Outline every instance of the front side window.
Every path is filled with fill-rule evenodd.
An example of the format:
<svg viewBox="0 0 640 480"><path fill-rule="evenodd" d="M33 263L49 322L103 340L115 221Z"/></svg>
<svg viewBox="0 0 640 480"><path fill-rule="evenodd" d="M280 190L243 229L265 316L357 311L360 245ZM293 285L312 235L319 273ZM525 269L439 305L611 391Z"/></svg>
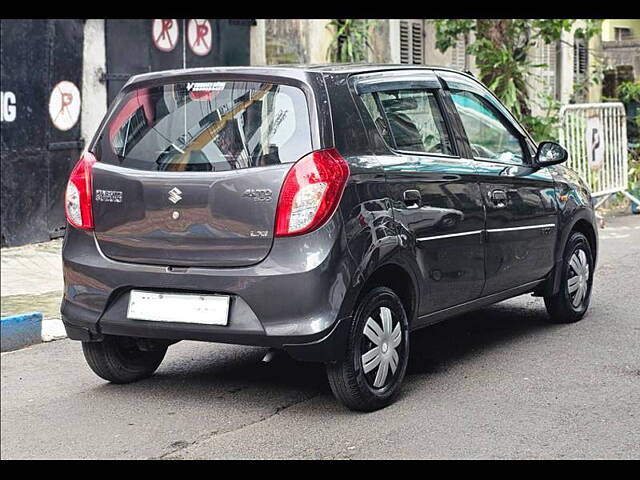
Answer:
<svg viewBox="0 0 640 480"><path fill-rule="evenodd" d="M394 148L401 151L452 155L453 151L445 123L433 91L418 89L407 89L375 92L362 95L363 101L376 126L386 142Z"/></svg>
<svg viewBox="0 0 640 480"><path fill-rule="evenodd" d="M304 92L296 87L266 83L235 81L219 82L201 81L172 83L136 89L126 94L116 107L98 141L96 154L102 162L140 170L183 172L196 171L223 171L294 162L312 150L309 116Z"/></svg>
<svg viewBox="0 0 640 480"><path fill-rule="evenodd" d="M474 158L492 160L504 163L523 164L525 156L519 139L506 126L503 119L491 109L488 103L479 96L471 92L459 90L452 92L452 98L460 117L472 150Z"/></svg>

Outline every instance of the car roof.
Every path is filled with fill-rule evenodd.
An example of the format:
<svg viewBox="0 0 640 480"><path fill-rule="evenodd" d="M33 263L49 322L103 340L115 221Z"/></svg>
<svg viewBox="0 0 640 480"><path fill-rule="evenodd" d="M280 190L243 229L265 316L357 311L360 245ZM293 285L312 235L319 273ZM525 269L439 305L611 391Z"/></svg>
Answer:
<svg viewBox="0 0 640 480"><path fill-rule="evenodd" d="M338 75L347 75L398 70L428 70L447 71L474 78L469 73L447 67L439 66L398 64L350 63L334 63L332 64L282 64L258 66L210 67L166 70L141 74L133 76L128 80L127 85L144 81L188 75L225 74L249 74L286 77L290 76L299 77L307 73L322 73Z"/></svg>
<svg viewBox="0 0 640 480"><path fill-rule="evenodd" d="M285 64L279 65L273 65L273 67L293 67L311 71L319 71L331 73L364 73L391 70L444 70L451 71L468 75L468 73L448 67L432 65L414 64L391 64L369 63L364 62L360 63L343 63L321 64L309 64L289 65Z"/></svg>

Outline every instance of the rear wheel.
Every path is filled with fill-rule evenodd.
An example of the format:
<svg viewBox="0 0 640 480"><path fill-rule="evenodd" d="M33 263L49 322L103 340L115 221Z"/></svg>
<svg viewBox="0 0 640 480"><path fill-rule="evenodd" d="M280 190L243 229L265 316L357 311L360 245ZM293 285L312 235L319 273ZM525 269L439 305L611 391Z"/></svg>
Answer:
<svg viewBox="0 0 640 480"><path fill-rule="evenodd" d="M141 350L136 339L128 337L112 336L106 336L102 342L82 342L84 357L91 369L100 377L113 383L130 383L151 376L161 363L166 353L167 345L156 344L152 350Z"/></svg>
<svg viewBox="0 0 640 480"><path fill-rule="evenodd" d="M580 320L586 312L589 306L593 276L593 255L587 238L581 232L573 232L570 237L565 248L562 266L560 289L555 295L544 297L545 305L551 320L557 323L572 323Z"/></svg>
<svg viewBox="0 0 640 480"><path fill-rule="evenodd" d="M384 407L392 403L398 394L406 371L409 351L408 320L402 302L393 291L385 287L376 287L364 296L356 308L348 341L348 348L345 358L341 361L327 364L327 372L330 385L335 396L350 409L362 411L373 411Z"/></svg>

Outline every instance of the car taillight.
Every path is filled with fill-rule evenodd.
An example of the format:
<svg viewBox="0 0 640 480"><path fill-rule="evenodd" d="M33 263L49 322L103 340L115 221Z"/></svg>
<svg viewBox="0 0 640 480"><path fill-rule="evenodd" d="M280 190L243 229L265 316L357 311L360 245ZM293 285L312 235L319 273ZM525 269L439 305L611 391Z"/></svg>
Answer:
<svg viewBox="0 0 640 480"><path fill-rule="evenodd" d="M287 175L282 187L277 208L275 236L279 237L297 235L307 233L319 227L332 215L340 201L349 173L348 164L335 148L312 152L296 162Z"/></svg>
<svg viewBox="0 0 640 480"><path fill-rule="evenodd" d="M84 229L93 229L92 202L92 166L97 160L94 155L89 152L85 152L72 170L67 186L65 197L65 215L68 222L74 227Z"/></svg>

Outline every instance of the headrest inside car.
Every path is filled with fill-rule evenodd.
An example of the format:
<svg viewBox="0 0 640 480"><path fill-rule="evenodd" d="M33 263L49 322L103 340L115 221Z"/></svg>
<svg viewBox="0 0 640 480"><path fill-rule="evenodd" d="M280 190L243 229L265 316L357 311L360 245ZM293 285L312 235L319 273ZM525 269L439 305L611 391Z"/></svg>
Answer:
<svg viewBox="0 0 640 480"><path fill-rule="evenodd" d="M402 99L386 99L381 102L386 112L397 112L404 111L413 110L417 109L417 102L415 98L406 98Z"/></svg>

